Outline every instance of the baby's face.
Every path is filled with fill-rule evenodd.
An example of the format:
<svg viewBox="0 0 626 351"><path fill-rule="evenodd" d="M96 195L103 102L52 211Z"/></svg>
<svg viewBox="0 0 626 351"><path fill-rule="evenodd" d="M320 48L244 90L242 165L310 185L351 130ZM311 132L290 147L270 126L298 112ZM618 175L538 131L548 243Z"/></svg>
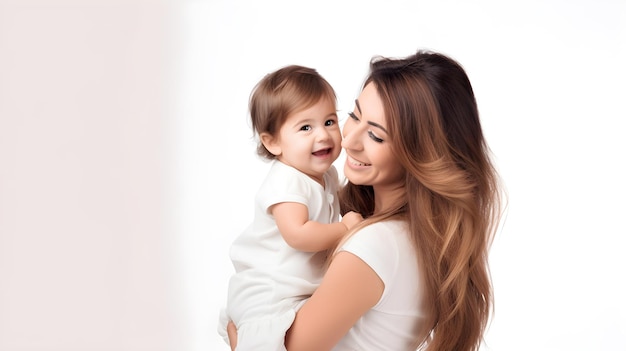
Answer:
<svg viewBox="0 0 626 351"><path fill-rule="evenodd" d="M341 151L341 135L334 101L323 98L317 103L306 109L290 114L285 121L273 141L275 146L279 153L275 153L280 161L301 171L321 183L323 175L338 157Z"/></svg>

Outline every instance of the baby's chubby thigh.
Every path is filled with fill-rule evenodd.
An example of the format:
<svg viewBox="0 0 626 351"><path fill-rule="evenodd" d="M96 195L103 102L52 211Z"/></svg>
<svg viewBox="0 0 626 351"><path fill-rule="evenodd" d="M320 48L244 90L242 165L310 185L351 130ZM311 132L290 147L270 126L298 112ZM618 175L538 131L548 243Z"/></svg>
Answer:
<svg viewBox="0 0 626 351"><path fill-rule="evenodd" d="M274 277L257 273L255 274L239 274L233 277L229 285L229 292L228 313L238 330L238 345L237 350L245 351L250 350L285 351L284 342L285 334L295 319L296 305L300 299L286 296Z"/></svg>
<svg viewBox="0 0 626 351"><path fill-rule="evenodd" d="M287 301L284 301L277 293L277 282L271 277L261 273L260 272L242 272L231 277L229 285L227 311L230 318L238 327L247 321L269 318L278 314L284 313Z"/></svg>

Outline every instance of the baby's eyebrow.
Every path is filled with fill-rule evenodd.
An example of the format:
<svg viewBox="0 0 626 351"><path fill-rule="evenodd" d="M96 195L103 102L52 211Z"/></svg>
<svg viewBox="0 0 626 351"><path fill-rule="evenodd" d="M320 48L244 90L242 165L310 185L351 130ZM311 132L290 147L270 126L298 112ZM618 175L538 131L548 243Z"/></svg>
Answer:
<svg viewBox="0 0 626 351"><path fill-rule="evenodd" d="M293 122L293 127L297 128L302 125L305 124L314 124L318 118L314 117L304 117L301 119ZM337 117L337 113L336 112L332 112L327 115L323 117L325 119L331 117Z"/></svg>

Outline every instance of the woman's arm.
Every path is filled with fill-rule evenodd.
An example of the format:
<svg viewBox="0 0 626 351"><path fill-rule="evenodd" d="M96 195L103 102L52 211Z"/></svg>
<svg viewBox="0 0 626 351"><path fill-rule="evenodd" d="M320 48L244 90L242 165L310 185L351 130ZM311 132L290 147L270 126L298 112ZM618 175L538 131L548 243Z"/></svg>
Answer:
<svg viewBox="0 0 626 351"><path fill-rule="evenodd" d="M310 298L297 313L296 318L287 334L285 345L289 351L319 351L332 349L357 321L364 314L378 302L384 290L384 283L371 267L354 254L343 251L335 256L328 269L321 284Z"/></svg>

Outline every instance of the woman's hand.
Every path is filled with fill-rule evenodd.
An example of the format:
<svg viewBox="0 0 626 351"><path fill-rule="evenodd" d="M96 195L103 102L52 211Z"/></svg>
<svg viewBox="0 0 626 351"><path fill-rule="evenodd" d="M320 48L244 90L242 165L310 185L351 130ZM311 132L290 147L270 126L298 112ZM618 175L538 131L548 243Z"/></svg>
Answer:
<svg viewBox="0 0 626 351"><path fill-rule="evenodd" d="M230 344L231 350L233 351L236 349L237 341L237 329L233 322L229 321L227 325L227 332Z"/></svg>

